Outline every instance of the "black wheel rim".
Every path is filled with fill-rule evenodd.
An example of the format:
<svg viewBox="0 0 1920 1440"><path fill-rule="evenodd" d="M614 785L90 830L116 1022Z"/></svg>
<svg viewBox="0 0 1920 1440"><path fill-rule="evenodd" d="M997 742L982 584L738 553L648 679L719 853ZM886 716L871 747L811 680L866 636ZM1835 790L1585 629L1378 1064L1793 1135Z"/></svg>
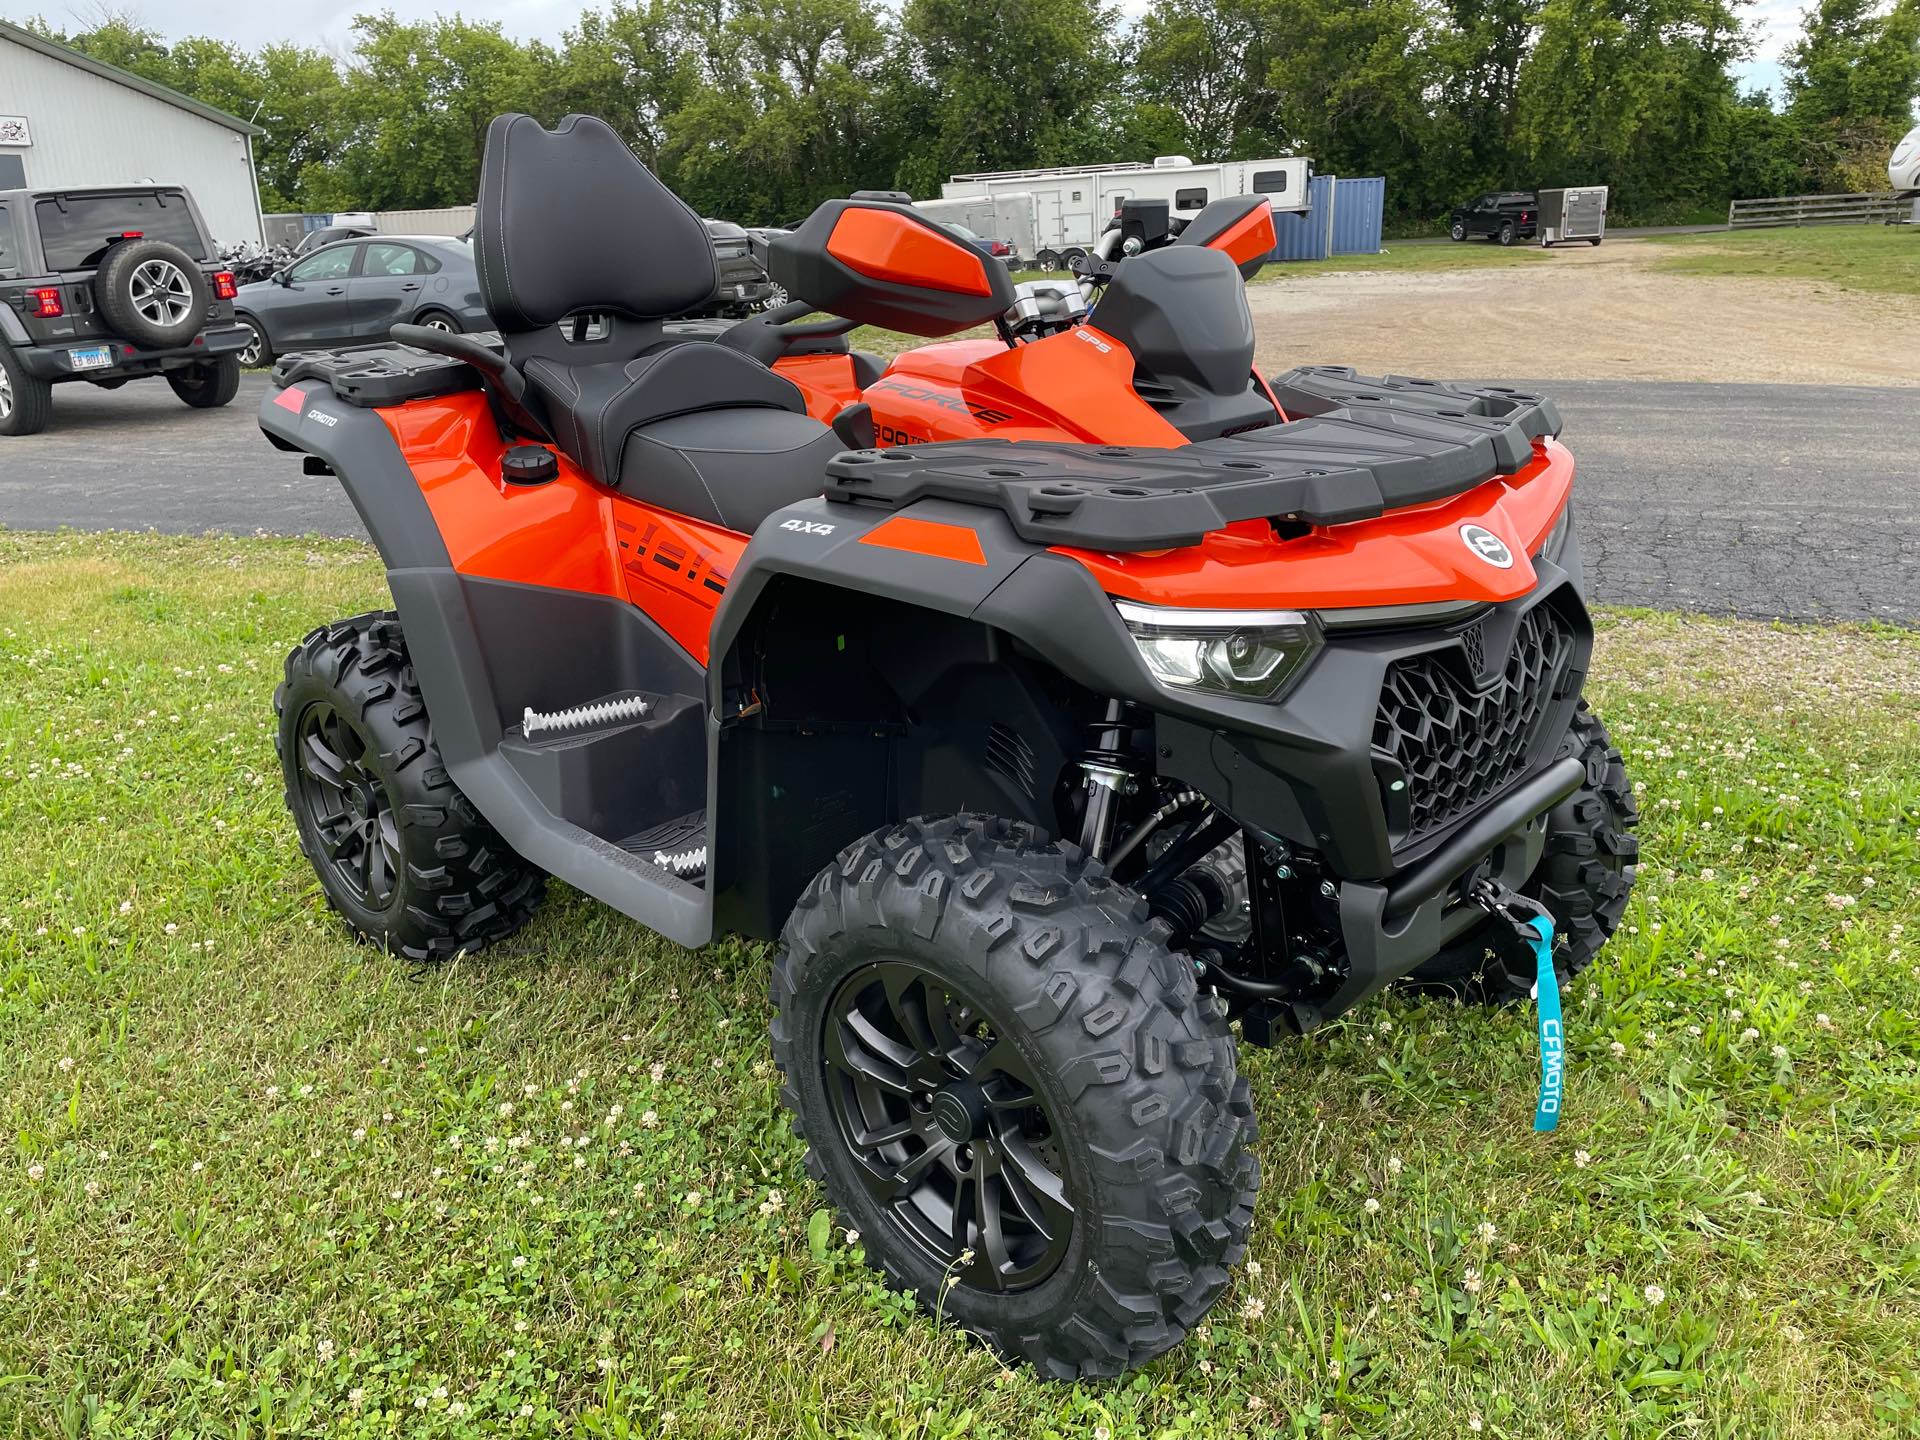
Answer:
<svg viewBox="0 0 1920 1440"><path fill-rule="evenodd" d="M368 763L368 748L363 734L328 703L318 701L303 712L297 732L296 763L301 800L319 843L321 860L336 886L365 908L377 911L389 908L396 898L401 867L397 822L384 785Z"/></svg>
<svg viewBox="0 0 1920 1440"><path fill-rule="evenodd" d="M1060 1266L1071 1238L1074 1214L1056 1142L1057 1132L1030 1065L965 991L909 961L871 963L844 980L829 1007L821 1043L826 1089L838 1130L870 1195L902 1237L964 1286L1005 1293L1040 1284Z"/></svg>

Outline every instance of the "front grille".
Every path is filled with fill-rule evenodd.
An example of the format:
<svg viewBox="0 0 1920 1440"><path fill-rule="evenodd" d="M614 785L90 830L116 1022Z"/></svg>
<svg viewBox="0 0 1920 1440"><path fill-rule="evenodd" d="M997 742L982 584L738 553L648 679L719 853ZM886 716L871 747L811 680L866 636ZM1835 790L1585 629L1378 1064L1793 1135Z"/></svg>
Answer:
<svg viewBox="0 0 1920 1440"><path fill-rule="evenodd" d="M1449 660L1449 652L1430 652L1393 661L1387 669L1374 730L1374 749L1404 772L1407 821L1400 843L1410 843L1440 832L1488 802L1520 778L1538 756L1544 719L1551 712L1575 648L1575 636L1567 621L1550 605L1542 604L1522 616L1503 671L1489 689L1478 693Z"/></svg>

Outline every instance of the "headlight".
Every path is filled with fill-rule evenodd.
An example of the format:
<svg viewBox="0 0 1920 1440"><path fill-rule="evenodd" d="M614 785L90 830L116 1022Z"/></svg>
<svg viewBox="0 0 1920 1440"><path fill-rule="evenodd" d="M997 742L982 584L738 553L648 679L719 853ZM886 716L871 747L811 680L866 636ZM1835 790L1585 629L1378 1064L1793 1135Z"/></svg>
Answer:
<svg viewBox="0 0 1920 1440"><path fill-rule="evenodd" d="M1271 697L1302 667L1319 642L1310 616L1298 611L1229 611L1172 609L1116 600L1116 608L1150 672L1159 683L1172 690L1199 691L1257 699Z"/></svg>
<svg viewBox="0 0 1920 1440"><path fill-rule="evenodd" d="M1534 552L1533 558L1552 557L1558 554L1563 546L1571 526L1572 506L1569 498L1547 535Z"/></svg>

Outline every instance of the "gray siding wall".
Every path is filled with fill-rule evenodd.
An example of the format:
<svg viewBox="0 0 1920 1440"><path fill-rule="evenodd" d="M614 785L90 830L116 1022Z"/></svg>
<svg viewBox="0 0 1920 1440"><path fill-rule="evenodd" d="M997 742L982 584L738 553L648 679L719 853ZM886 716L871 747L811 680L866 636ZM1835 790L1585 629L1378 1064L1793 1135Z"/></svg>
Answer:
<svg viewBox="0 0 1920 1440"><path fill-rule="evenodd" d="M0 113L26 116L30 125L33 145L4 152L24 159L26 184L34 188L153 183L185 186L193 194L218 244L261 240L260 219L247 137L223 125L0 38Z"/></svg>

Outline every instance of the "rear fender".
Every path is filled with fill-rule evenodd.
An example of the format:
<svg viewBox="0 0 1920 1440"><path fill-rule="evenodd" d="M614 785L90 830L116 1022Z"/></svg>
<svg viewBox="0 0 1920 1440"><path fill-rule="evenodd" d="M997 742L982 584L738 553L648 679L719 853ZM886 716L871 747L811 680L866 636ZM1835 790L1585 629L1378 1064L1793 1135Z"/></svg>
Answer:
<svg viewBox="0 0 1920 1440"><path fill-rule="evenodd" d="M306 381L270 393L260 404L260 427L277 448L312 455L324 463L338 478L389 570L451 565L447 547L393 433L377 411L341 403L326 384Z"/></svg>
<svg viewBox="0 0 1920 1440"><path fill-rule="evenodd" d="M700 945L711 937L712 910L705 891L638 862L607 839L563 818L502 748L524 708L555 709L618 692L698 697L704 684L700 664L638 609L619 596L460 573L385 414L341 403L325 384L305 382L272 393L262 402L261 428L278 448L314 455L335 472L379 550L442 757L455 784L522 857L681 944ZM627 798L661 818L696 810L708 792L698 725L668 737L674 753L649 752L653 789Z"/></svg>

